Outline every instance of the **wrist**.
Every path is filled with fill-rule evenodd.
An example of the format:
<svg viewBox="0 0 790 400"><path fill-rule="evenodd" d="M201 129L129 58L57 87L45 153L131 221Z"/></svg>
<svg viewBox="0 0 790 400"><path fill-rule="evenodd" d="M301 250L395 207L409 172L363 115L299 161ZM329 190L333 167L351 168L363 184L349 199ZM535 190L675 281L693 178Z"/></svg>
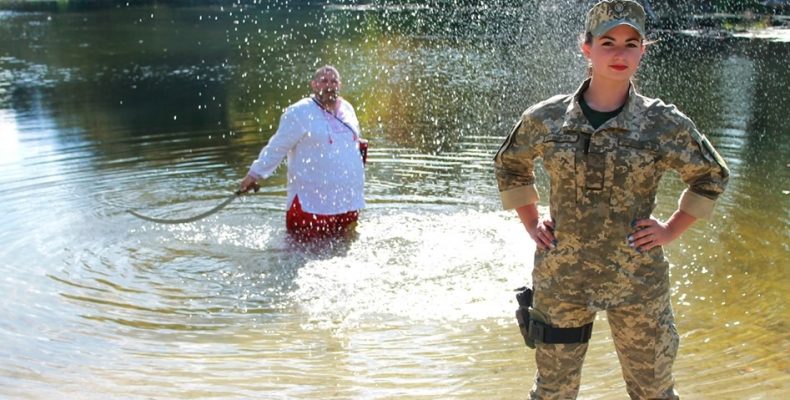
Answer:
<svg viewBox="0 0 790 400"><path fill-rule="evenodd" d="M251 179L254 181L261 179L261 177L253 172L254 171L249 171L247 175L246 174L246 178Z"/></svg>
<svg viewBox="0 0 790 400"><path fill-rule="evenodd" d="M696 220L697 218L687 213L682 210L677 210L669 219L666 223L662 224L665 228L669 234L672 240L679 238Z"/></svg>
<svg viewBox="0 0 790 400"><path fill-rule="evenodd" d="M525 221L523 224L526 230L530 235L530 236L534 236L538 230L538 226L539 220L535 220Z"/></svg>

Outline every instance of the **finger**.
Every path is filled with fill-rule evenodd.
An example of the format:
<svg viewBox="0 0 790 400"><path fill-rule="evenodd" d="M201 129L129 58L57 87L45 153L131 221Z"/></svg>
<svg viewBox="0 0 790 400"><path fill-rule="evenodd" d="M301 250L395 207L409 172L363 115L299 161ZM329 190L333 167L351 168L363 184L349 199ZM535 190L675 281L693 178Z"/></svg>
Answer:
<svg viewBox="0 0 790 400"><path fill-rule="evenodd" d="M552 248L556 248L557 244L558 246L558 242L554 235L550 233L547 236L547 241L549 242L549 246Z"/></svg>
<svg viewBox="0 0 790 400"><path fill-rule="evenodd" d="M538 229L536 236L536 244L542 249L546 250L552 248L552 238L549 237L547 232L542 229Z"/></svg>
<svg viewBox="0 0 790 400"><path fill-rule="evenodd" d="M660 245L656 242L654 241L650 243L640 247L642 252L648 251L654 248L659 246Z"/></svg>
<svg viewBox="0 0 790 400"><path fill-rule="evenodd" d="M638 230L628 235L628 241L633 242L643 238L646 237L653 235L655 230L651 228L643 228L645 229Z"/></svg>
<svg viewBox="0 0 790 400"><path fill-rule="evenodd" d="M637 247L637 250L641 252L645 252L650 250L661 245L656 241L651 241L651 242L641 245Z"/></svg>
<svg viewBox="0 0 790 400"><path fill-rule="evenodd" d="M536 244L536 246L544 250L548 248L544 242L544 241L541 229L538 229L535 234L534 240Z"/></svg>
<svg viewBox="0 0 790 400"><path fill-rule="evenodd" d="M635 240L630 240L628 243L629 246L639 251L648 250L656 246L661 245L658 238L655 234L650 234Z"/></svg>
<svg viewBox="0 0 790 400"><path fill-rule="evenodd" d="M637 229L651 227L656 225L657 223L656 221L650 218L646 218L648 219L643 219L635 220L635 221L632 225L633 227Z"/></svg>
<svg viewBox="0 0 790 400"><path fill-rule="evenodd" d="M550 220L548 219L543 221L544 226L546 226L548 230L552 231L553 232L555 228L555 224L553 220Z"/></svg>
<svg viewBox="0 0 790 400"><path fill-rule="evenodd" d="M255 179L250 176L246 176L242 181L241 180L239 192L241 193L245 193L252 189L256 192L259 190L259 186L256 181Z"/></svg>
<svg viewBox="0 0 790 400"><path fill-rule="evenodd" d="M536 246L537 247L542 250L547 250L549 249L547 245L545 244L543 240L538 233L534 239Z"/></svg>
<svg viewBox="0 0 790 400"><path fill-rule="evenodd" d="M544 242L547 247L552 248L556 247L557 243L557 241L555 237L552 232L553 231L547 230L542 230L540 231L542 234L542 238Z"/></svg>
<svg viewBox="0 0 790 400"><path fill-rule="evenodd" d="M637 248L643 248L647 246L652 245L655 241L653 236L647 236L633 242L632 243L632 247Z"/></svg>

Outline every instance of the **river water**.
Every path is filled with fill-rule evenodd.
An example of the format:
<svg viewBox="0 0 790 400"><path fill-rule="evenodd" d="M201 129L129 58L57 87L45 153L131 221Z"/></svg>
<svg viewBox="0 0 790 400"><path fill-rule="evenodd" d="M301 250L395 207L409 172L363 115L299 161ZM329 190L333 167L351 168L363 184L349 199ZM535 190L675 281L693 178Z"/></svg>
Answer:
<svg viewBox="0 0 790 400"><path fill-rule="evenodd" d="M498 2L480 6L303 6L282 1L240 6L151 6L41 12L0 12L0 294L0 397L11 399L283 399L524 399L534 373L533 354L525 348L514 321L514 289L528 281L534 247L513 213L500 210L491 157L520 113L531 104L556 93L573 91L583 77L585 66L574 41L584 10L575 2ZM639 74L640 91L678 105L710 137L732 169L731 183L710 222L699 222L666 251L671 261L672 297L682 339L676 370L677 388L686 399L779 399L790 394L790 330L788 324L790 230L790 127L787 123L790 43L748 39L697 37L657 32ZM182 217L211 208L233 192L254 156L273 133L283 108L307 94L311 71L325 63L336 64L344 78L344 96L354 104L370 146L365 209L354 240L306 248L290 242L284 235L285 171L282 167L257 195L245 197L211 218L184 225L156 225L126 214L129 207L157 217ZM607 325L600 315L585 363L581 399L627 398ZM684 186L673 173L663 179L656 216L667 218ZM546 176L539 175L539 183L545 195Z"/></svg>

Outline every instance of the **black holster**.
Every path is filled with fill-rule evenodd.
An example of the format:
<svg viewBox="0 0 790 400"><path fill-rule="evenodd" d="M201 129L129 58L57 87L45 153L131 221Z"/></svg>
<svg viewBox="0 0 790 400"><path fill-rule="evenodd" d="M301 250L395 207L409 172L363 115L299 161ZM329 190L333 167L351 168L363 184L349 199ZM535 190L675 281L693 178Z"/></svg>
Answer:
<svg viewBox="0 0 790 400"><path fill-rule="evenodd" d="M561 328L550 325L547 320L544 314L532 308L533 293L532 289L525 287L516 289L516 298L520 307L516 310L516 316L521 334L524 338L526 346L535 349L535 343L558 344L585 343L589 341L592 331L593 321L580 327Z"/></svg>
<svg viewBox="0 0 790 400"><path fill-rule="evenodd" d="M516 298L519 306L515 313L519 328L527 346L534 349L534 341L531 340L529 336L530 316L529 311L532 305L533 292L531 288L525 287L516 288Z"/></svg>

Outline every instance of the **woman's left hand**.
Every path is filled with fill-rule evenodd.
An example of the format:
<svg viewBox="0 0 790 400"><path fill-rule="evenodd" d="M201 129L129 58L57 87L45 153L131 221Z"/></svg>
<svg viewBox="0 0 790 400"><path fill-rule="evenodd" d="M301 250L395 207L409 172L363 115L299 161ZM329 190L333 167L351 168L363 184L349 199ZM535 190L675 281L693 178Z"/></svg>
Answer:
<svg viewBox="0 0 790 400"><path fill-rule="evenodd" d="M674 240L675 236L670 228L669 224L657 220L652 217L648 219L636 220L633 226L637 229L632 234L628 235L627 240L628 245L640 252L644 252L658 246L662 246L667 244Z"/></svg>

